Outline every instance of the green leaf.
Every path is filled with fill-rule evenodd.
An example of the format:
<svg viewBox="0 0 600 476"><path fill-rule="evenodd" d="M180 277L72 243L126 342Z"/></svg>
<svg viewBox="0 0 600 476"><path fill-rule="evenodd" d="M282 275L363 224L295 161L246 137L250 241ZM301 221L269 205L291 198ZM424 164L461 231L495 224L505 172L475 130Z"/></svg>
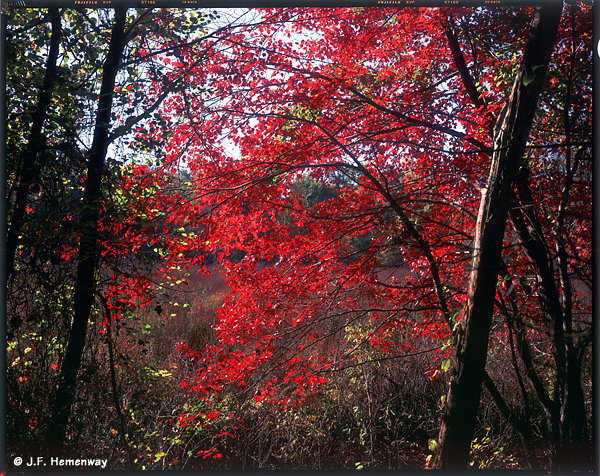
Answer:
<svg viewBox="0 0 600 476"><path fill-rule="evenodd" d="M443 372L447 372L449 369L451 365L451 363L450 359L447 359L443 361L441 365L441 369Z"/></svg>
<svg viewBox="0 0 600 476"><path fill-rule="evenodd" d="M432 439L430 439L428 443L428 447L429 451L434 452L437 450L438 444L436 440Z"/></svg>
<svg viewBox="0 0 600 476"><path fill-rule="evenodd" d="M535 76L533 75L525 75L523 79L523 84L524 86L528 86L530 84L535 80Z"/></svg>

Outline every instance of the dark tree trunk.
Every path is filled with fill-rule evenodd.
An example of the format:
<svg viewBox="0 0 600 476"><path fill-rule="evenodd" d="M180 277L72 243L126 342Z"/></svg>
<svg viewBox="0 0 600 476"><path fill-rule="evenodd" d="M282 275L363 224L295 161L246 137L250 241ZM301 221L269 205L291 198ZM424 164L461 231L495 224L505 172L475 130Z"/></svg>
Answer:
<svg viewBox="0 0 600 476"><path fill-rule="evenodd" d="M588 337L584 338L577 347L573 344L573 337L567 337L567 350L565 376L565 382L561 412L561 448L560 469L566 471L589 471L595 467L595 454L597 450L597 446L594 441L590 441L584 395L581 377L582 360L586 349Z"/></svg>
<svg viewBox="0 0 600 476"><path fill-rule="evenodd" d="M548 245L541 229L541 225L533 204L532 194L528 181L528 170L525 166L517 178L516 188L519 202L510 212L510 218L524 248L536 271L538 282L537 290L541 309L546 318L547 330L556 366L556 380L554 384L554 400L550 407L541 399L542 403L551 413L551 434L554 440L561 440L562 449L559 463L562 469L572 469L585 463L585 458L576 455L578 447L585 447L583 443L589 440L585 402L581 379L581 349L585 350L585 340L580 341L580 345L576 345L573 334L571 309L572 305L570 283L567 268L568 255L562 245L557 245L560 267L560 276L563 289L564 303L562 307ZM563 191L562 210L571 185L574 171L567 170L567 178ZM537 394L548 399L546 388ZM567 165L569 159L567 151Z"/></svg>
<svg viewBox="0 0 600 476"><path fill-rule="evenodd" d="M56 65L62 33L61 24L61 16L57 8L50 8L50 15L52 28L49 53L46 63L46 67L43 85L40 91L37 106L34 114L28 143L20 158L19 168L16 172L18 183L12 214L10 218L10 226L7 232L7 255L6 259L7 279L11 279L14 269L15 256L21 233L30 187L34 184L40 173L39 153L45 148L46 141L42 134L43 125L47 116L47 110L50 104L56 80L57 65Z"/></svg>
<svg viewBox="0 0 600 476"><path fill-rule="evenodd" d="M103 68L103 74L92 147L89 153L84 199L84 211L81 218L81 237L74 300L74 315L66 351L62 364L55 404L53 408L52 421L48 435L50 441L64 441L75 390L77 374L79 370L86 339L87 328L95 290L95 279L98 263L98 220L101 203L101 182L108 143L108 137L115 80L122 56L123 49L127 41L125 30L126 9L116 9L109 48Z"/></svg>
<svg viewBox="0 0 600 476"><path fill-rule="evenodd" d="M482 195L476 230L471 274L467 302L462 314L457 347L457 361L446 401L445 413L439 437L439 450L435 465L440 470L463 470L467 467L480 398L486 363L489 333L492 320L504 233L515 177L519 170L547 68L553 50L562 8L560 4L536 9L522 62L515 78L510 97L497 123L494 131L491 169L486 188Z"/></svg>
<svg viewBox="0 0 600 476"><path fill-rule="evenodd" d="M509 215L513 226L519 235L521 243L536 272L538 285L537 291L540 308L545 317L548 336L552 346L552 351L557 370L555 379L553 400L547 395L547 389L535 387L538 397L544 406L549 415L549 431L552 438L556 440L560 439L560 396L565 383L565 344L563 328L563 311L560 303L558 289L556 285L551 256L535 209L531 190L528 183L529 168L523 167L516 178L516 187L518 202L510 211ZM524 346L520 346L522 358L526 366L531 366L531 358L524 351Z"/></svg>

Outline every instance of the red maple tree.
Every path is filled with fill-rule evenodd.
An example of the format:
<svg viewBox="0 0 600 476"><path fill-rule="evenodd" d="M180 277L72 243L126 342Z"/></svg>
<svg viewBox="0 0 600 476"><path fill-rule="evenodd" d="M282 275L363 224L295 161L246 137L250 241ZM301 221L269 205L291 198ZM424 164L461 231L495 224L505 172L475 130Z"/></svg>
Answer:
<svg viewBox="0 0 600 476"><path fill-rule="evenodd" d="M548 435L568 442L588 438L579 369L591 336L591 306L574 288L591 287L590 7L573 3L562 16L559 8L453 9L421 8L276 9L258 11L256 20L222 30L199 45L182 48L177 61L170 61L173 77L183 77L192 86L166 102L161 117L175 125L166 150L168 160L183 160L190 171L192 197L179 210L183 222L202 229L195 246L216 255L232 291L219 311L218 336L222 345L207 347L202 355L187 352L205 362L190 388L207 394L250 385L255 399L284 403L326 384L328 372L343 367L345 357L330 345L331 339L354 322L368 320L372 323L364 342L393 356L412 352L410 343L422 337L457 346L456 389L450 390L444 438L460 442L456 458L445 452L449 467L465 464L472 426L453 434L453 407L477 403L483 380L507 418L526 434L527 422L511 412L484 367L491 319L504 323L501 333L516 346L532 390L548 413ZM551 398L536 372L526 324L543 330L557 371ZM498 245L481 245L487 232ZM483 318L476 302L484 303ZM471 377L472 387L460 382Z"/></svg>

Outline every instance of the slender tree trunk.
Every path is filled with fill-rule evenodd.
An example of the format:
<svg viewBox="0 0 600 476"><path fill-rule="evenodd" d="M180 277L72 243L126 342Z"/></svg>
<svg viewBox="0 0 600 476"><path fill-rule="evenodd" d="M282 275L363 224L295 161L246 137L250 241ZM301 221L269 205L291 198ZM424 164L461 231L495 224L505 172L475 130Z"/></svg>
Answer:
<svg viewBox="0 0 600 476"><path fill-rule="evenodd" d="M549 416L548 427L552 439L556 440L560 439L560 396L565 383L565 342L563 328L563 312L560 302L551 257L533 201L532 193L528 183L529 168L524 165L516 178L516 190L519 202L509 212L510 219L520 238L522 245L536 272L538 285L537 291L540 308L545 318L548 336L552 346L552 351L557 370L554 385L555 389L553 401L548 395L547 389L534 387ZM528 368L532 368L531 358L521 345L521 354L523 361Z"/></svg>
<svg viewBox="0 0 600 476"><path fill-rule="evenodd" d="M531 191L528 182L528 170L525 166L517 177L516 187L519 203L510 212L511 220L515 229L519 234L523 246L537 273L540 308L546 317L548 335L551 343L556 367L556 379L554 387L554 399L552 407L544 406L551 411L551 434L555 441L561 440L561 457L559 463L562 469L571 469L575 466L586 464L585 457L576 454L579 447L583 448L589 439L584 397L581 379L580 347L576 344L573 336L571 286L568 274L568 256L562 240L564 215L567 199L577 167L577 159L571 167L569 147L567 144L566 160L567 175L563 188L557 228L557 255L559 260L563 302L562 306L547 242L541 230L541 226L534 205ZM566 134L568 144L570 134ZM548 398L545 389L543 394Z"/></svg>
<svg viewBox="0 0 600 476"><path fill-rule="evenodd" d="M109 48L103 68L102 82L96 118L93 143L89 155L84 198L84 211L81 218L81 237L74 300L74 314L65 356L63 360L57 393L48 435L50 441L64 441L74 395L77 375L80 365L86 339L87 327L95 289L95 279L98 263L98 220L101 203L101 182L108 143L108 137L115 80L126 41L125 25L126 8L115 9L115 16Z"/></svg>
<svg viewBox="0 0 600 476"><path fill-rule="evenodd" d="M561 469L570 471L575 470L589 470L592 466L591 456L593 451L589 443L589 439L584 396L581 379L581 361L578 357L576 349L569 347L567 356L566 377L565 387L561 412L561 444L562 448Z"/></svg>
<svg viewBox="0 0 600 476"><path fill-rule="evenodd" d="M494 131L491 169L486 188L482 195L476 228L471 275L467 301L462 314L457 349L457 361L446 401L445 413L439 437L439 450L435 464L436 468L446 470L464 470L467 466L480 398L486 363L489 332L492 320L504 233L515 177L519 170L549 61L554 47L562 6L553 5L536 9L522 62L515 78L510 97L497 123Z"/></svg>
<svg viewBox="0 0 600 476"><path fill-rule="evenodd" d="M56 80L57 61L62 33L61 24L61 16L57 8L50 8L51 28L52 26L50 45L43 84L40 91L27 146L21 155L19 167L15 180L19 180L12 214L10 226L7 232L7 254L6 258L7 280L11 279L14 269L15 256L23 224L26 206L30 188L35 182L39 175L41 167L38 156L45 146L46 141L42 134L43 125L47 116L47 110L51 101Z"/></svg>
<svg viewBox="0 0 600 476"><path fill-rule="evenodd" d="M567 232L565 225L568 197L574 184L574 179L579 167L579 154L572 155L571 144L571 124L570 117L572 80L574 76L576 59L573 38L575 34L575 15L578 7L574 1L570 1L569 6L572 38L568 80L566 90L563 112L563 120L565 132L566 153L565 158L565 170L566 174L556 222L556 249L559 265L562 290L563 314L563 330L565 358L563 396L561 415L561 437L563 460L563 469L566 465L569 470L581 468L585 461L580 452L588 438L587 420L585 406L585 402L581 378L581 364L579 348L573 335L572 294L571 282L569 274L569 258L565 244Z"/></svg>

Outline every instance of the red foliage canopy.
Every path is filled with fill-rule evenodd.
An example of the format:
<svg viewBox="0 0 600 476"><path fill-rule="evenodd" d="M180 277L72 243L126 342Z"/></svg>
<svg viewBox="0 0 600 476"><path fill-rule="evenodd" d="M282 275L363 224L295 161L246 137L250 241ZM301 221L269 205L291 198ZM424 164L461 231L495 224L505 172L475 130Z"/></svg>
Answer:
<svg viewBox="0 0 600 476"><path fill-rule="evenodd" d="M191 172L190 199L171 195L173 221L202 229L195 244L173 240L172 257L192 246L218 255L220 271L226 274L231 292L219 311L218 337L223 345L206 349L202 357L205 362L192 389L208 392L229 384L244 386L258 370L261 376L255 398L280 399L274 387L290 388L296 395L325 382L326 371L340 367L345 359L332 344L335 335L356 321L372 321L363 341L392 355L411 351L411 342L424 337L446 344L462 309L468 284L470 254L481 189L486 183L490 154L490 133L507 95L527 37L531 9L413 9L377 8L261 10L243 24L223 27L196 46L183 48L176 59L165 60L172 68L172 80L184 81L191 86L167 101L160 116L174 125L166 149L167 162L179 161ZM591 26L590 8L584 6L565 18L527 154L529 184L551 258L558 242L562 243L569 257L569 275L591 284L590 63ZM524 313L538 325L545 320L534 298L536 281L530 258L524 251L518 229L512 227L506 235L503 254L507 275L497 288L499 302L509 294L509 278ZM572 308L591 309L575 298ZM525 197L517 191L515 205Z"/></svg>

